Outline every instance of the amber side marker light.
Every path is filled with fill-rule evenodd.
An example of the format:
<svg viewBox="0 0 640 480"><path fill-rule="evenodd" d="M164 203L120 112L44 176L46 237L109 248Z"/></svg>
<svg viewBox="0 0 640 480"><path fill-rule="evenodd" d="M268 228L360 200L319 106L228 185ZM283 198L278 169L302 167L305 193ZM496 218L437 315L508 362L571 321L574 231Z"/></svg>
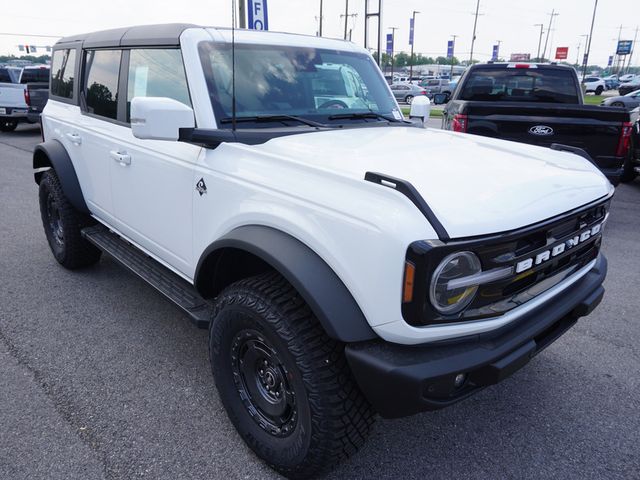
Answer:
<svg viewBox="0 0 640 480"><path fill-rule="evenodd" d="M413 301L413 295L415 272L415 266L411 263L407 261L405 264L404 280L403 293L403 302L406 303Z"/></svg>

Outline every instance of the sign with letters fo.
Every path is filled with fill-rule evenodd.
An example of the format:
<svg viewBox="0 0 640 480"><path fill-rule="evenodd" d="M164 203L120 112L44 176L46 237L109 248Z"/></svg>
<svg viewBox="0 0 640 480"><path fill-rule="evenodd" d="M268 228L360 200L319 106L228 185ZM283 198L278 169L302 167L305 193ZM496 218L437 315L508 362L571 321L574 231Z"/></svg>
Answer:
<svg viewBox="0 0 640 480"><path fill-rule="evenodd" d="M256 30L268 30L267 0L248 0L248 28Z"/></svg>

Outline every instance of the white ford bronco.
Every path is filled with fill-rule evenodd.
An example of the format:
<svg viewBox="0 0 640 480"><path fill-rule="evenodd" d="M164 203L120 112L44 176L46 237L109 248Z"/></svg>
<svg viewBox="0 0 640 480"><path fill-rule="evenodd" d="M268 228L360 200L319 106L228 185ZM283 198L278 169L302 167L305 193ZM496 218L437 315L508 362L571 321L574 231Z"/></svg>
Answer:
<svg viewBox="0 0 640 480"><path fill-rule="evenodd" d="M170 24L125 28L64 38L54 46L49 101L42 116L44 141L35 148L33 162L46 238L57 261L69 270L91 265L105 252L175 302L198 326L209 329L210 362L220 398L238 432L255 453L287 477L315 476L356 451L366 438L375 414L388 418L447 407L512 374L596 307L603 297L607 262L600 252L602 232L614 188L594 166L577 154L424 127L423 122L407 122L370 53L352 43L315 37ZM418 117L425 106L416 101L412 107Z"/></svg>

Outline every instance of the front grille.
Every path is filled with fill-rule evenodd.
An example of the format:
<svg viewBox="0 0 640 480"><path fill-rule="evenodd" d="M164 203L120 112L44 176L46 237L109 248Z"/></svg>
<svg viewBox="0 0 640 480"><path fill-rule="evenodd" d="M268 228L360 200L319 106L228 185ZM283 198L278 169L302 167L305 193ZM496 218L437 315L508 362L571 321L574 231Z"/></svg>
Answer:
<svg viewBox="0 0 640 480"><path fill-rule="evenodd" d="M514 266L514 273L509 277L480 286L472 303L460 314L444 316L432 308L427 298L421 291L415 292L417 297L424 299L419 308L415 305L403 305L403 316L408 323L420 325L466 321L499 316L524 303L556 285L598 257L601 245L601 231L575 246L519 273L515 273L515 266L524 260L533 258L574 237L577 232L582 232L604 222L610 203L609 199L574 212L519 230L489 237L466 239L437 244L423 242L422 249L413 244L407 255L408 260L422 267L429 274L415 288L427 290L431 273L445 256L453 252L465 250L472 251L479 257L484 271Z"/></svg>

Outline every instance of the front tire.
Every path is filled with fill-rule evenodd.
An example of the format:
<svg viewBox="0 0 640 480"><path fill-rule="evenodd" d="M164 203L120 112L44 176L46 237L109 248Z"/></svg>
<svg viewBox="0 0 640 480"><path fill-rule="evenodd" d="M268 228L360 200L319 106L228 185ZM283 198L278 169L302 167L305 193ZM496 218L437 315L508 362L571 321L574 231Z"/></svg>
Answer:
<svg viewBox="0 0 640 480"><path fill-rule="evenodd" d="M372 425L374 413L354 382L344 355L344 345L328 337L306 304L289 283L276 273L272 272L236 282L221 293L216 301L210 332L210 359L215 380L222 402L232 422L247 445L273 468L289 478L307 478L321 473L357 451L364 442Z"/></svg>
<svg viewBox="0 0 640 480"><path fill-rule="evenodd" d="M43 173L39 186L39 199L42 222L49 245L56 260L67 269L76 269L94 264L100 259L101 251L84 239L81 234L81 229L94 223L89 216L77 211L71 204L64 194L62 187L55 171L49 170Z"/></svg>
<svg viewBox="0 0 640 480"><path fill-rule="evenodd" d="M595 91L595 95L601 95L603 91L603 87L602 86L598 86Z"/></svg>
<svg viewBox="0 0 640 480"><path fill-rule="evenodd" d="M411 105L414 97L411 95L409 95L405 97L405 102L410 105Z"/></svg>

